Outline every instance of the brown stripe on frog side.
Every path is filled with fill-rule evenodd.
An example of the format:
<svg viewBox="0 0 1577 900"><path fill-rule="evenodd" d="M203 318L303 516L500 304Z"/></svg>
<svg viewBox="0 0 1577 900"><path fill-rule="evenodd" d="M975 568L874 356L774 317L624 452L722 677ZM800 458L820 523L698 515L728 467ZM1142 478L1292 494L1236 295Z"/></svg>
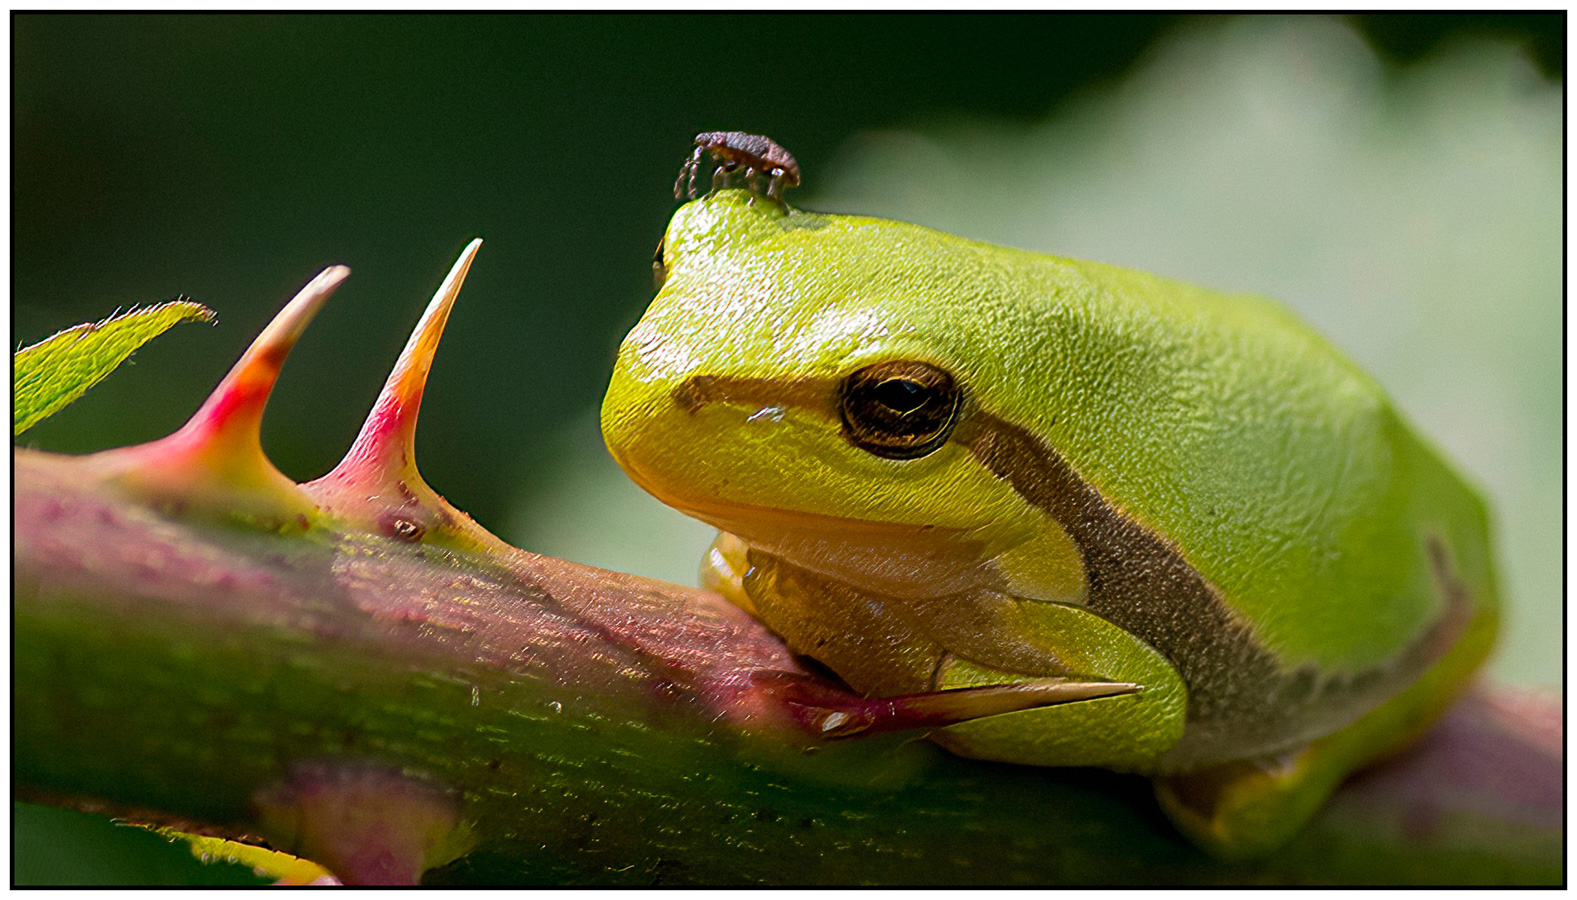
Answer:
<svg viewBox="0 0 1577 900"><path fill-rule="evenodd" d="M1431 540L1430 551L1446 601L1446 613L1395 661L1357 673L1328 673L1310 664L1287 670L1225 602L1218 591L1166 541L1112 506L1055 452L1026 430L978 409L960 422L953 437L1029 503L1051 515L1069 534L1082 553L1088 582L1087 608L1148 643L1175 665L1189 690L1188 729L1166 763L1183 766L1275 750L1335 728L1404 686L1446 652L1468 622L1471 603L1446 575L1445 549L1438 540Z"/></svg>

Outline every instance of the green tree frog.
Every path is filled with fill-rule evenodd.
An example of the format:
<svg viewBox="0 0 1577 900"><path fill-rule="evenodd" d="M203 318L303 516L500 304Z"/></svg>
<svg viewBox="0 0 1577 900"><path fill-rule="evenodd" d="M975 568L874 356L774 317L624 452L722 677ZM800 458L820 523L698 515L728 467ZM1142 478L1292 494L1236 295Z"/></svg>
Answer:
<svg viewBox="0 0 1577 900"><path fill-rule="evenodd" d="M1484 503L1405 422L1379 386L1285 309L1263 298L1223 294L1139 272L978 243L903 222L798 211L739 190L723 190L679 208L659 249L660 292L622 345L601 415L606 444L628 475L662 501L721 529L703 565L703 581L760 618L792 647L871 696L1050 681L1131 683L1137 692L991 716L933 732L933 739L961 755L1025 764L1102 767L1152 776L1161 807L1188 837L1226 858L1266 853L1291 837L1351 770L1401 747L1440 713L1490 651L1498 608Z"/></svg>

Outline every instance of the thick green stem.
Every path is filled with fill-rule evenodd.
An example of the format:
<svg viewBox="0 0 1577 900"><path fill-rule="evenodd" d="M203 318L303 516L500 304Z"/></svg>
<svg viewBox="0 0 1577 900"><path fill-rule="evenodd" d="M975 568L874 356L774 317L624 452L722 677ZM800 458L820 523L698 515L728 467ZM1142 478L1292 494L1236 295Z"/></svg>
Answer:
<svg viewBox="0 0 1577 900"><path fill-rule="evenodd" d="M1035 769L954 758L913 733L817 742L785 716L780 687L808 678L761 627L710 594L524 554L469 550L315 525L305 531L273 532L148 505L110 488L67 458L16 451L13 783L20 795L267 838L367 881L423 876L428 883L602 884L1425 883L1557 883L1563 878L1559 703L1483 692L1457 708L1419 748L1349 784L1302 836L1267 860L1232 865L1209 859L1170 831L1142 780L1103 772Z"/></svg>

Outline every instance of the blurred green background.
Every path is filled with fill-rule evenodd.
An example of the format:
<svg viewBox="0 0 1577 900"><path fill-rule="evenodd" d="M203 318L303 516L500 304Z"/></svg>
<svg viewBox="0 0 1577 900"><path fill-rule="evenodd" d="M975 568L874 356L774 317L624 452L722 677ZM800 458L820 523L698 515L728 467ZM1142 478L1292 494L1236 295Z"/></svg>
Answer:
<svg viewBox="0 0 1577 900"><path fill-rule="evenodd" d="M895 216L988 240L1113 262L1287 300L1382 380L1416 422L1492 494L1499 518L1511 628L1495 674L1505 681L1560 684L1560 385L1563 14L1265 19L1096 14L1021 16L13 15L12 346L124 307L184 294L218 310L219 327L184 326L159 339L75 405L24 435L23 445L76 453L155 438L179 426L279 305L325 264L346 262L355 272L298 345L271 404L264 442L277 465L298 480L324 473L346 448L413 322L458 250L474 235L486 239L450 325L425 402L418 451L427 480L483 523L526 548L689 583L709 532L658 507L625 482L600 449L594 413L618 343L650 297L650 257L674 204L669 187L695 131L732 128L768 134L796 154L807 182L790 200L809 208ZM92 868L38 868L37 841L15 857L19 882L93 879ZM17 849L34 813L19 806Z"/></svg>

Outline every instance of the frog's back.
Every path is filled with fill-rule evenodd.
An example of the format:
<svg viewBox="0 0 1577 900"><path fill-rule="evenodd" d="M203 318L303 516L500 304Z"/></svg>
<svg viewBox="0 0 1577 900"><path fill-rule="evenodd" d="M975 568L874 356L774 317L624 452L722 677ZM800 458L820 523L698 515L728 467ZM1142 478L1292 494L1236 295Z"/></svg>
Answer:
<svg viewBox="0 0 1577 900"><path fill-rule="evenodd" d="M731 290L698 292L753 352L763 374L786 371L836 378L849 356L874 342L950 371L963 386L977 422L997 423L1029 446L1023 458L1058 471L1024 478L1062 493L1026 496L1079 541L1090 574L1089 608L1149 643L1177 666L1190 690L1189 729L1167 765L1180 767L1274 749L1338 728L1443 660L1465 628L1492 629L1495 598L1484 509L1476 494L1403 421L1381 387L1294 315L1270 300L1213 291L1132 270L986 245L905 223L794 211L775 217L750 212L739 200L720 198L682 210L674 225L687 241L707 247L706 266L687 277ZM776 340L786 320L817 340Z"/></svg>
<svg viewBox="0 0 1577 900"><path fill-rule="evenodd" d="M1055 441L1055 450L1111 511L1150 532L1199 574L1246 644L1240 653L1191 653L1189 632L1144 609L1153 598L1111 598L1103 615L1175 645L1161 649L1178 664L1192 693L1190 728L1167 762L1176 768L1314 737L1374 705L1442 662L1469 629L1492 632L1497 603L1486 513L1480 497L1406 424L1380 386L1285 308L1262 298L1220 293L1117 267L1016 252L1000 257L1029 290L1011 299L1013 326L1034 337L1021 343L1027 359L1003 362L1037 369L1044 405L1016 411ZM1462 651L1482 657L1486 640Z"/></svg>

